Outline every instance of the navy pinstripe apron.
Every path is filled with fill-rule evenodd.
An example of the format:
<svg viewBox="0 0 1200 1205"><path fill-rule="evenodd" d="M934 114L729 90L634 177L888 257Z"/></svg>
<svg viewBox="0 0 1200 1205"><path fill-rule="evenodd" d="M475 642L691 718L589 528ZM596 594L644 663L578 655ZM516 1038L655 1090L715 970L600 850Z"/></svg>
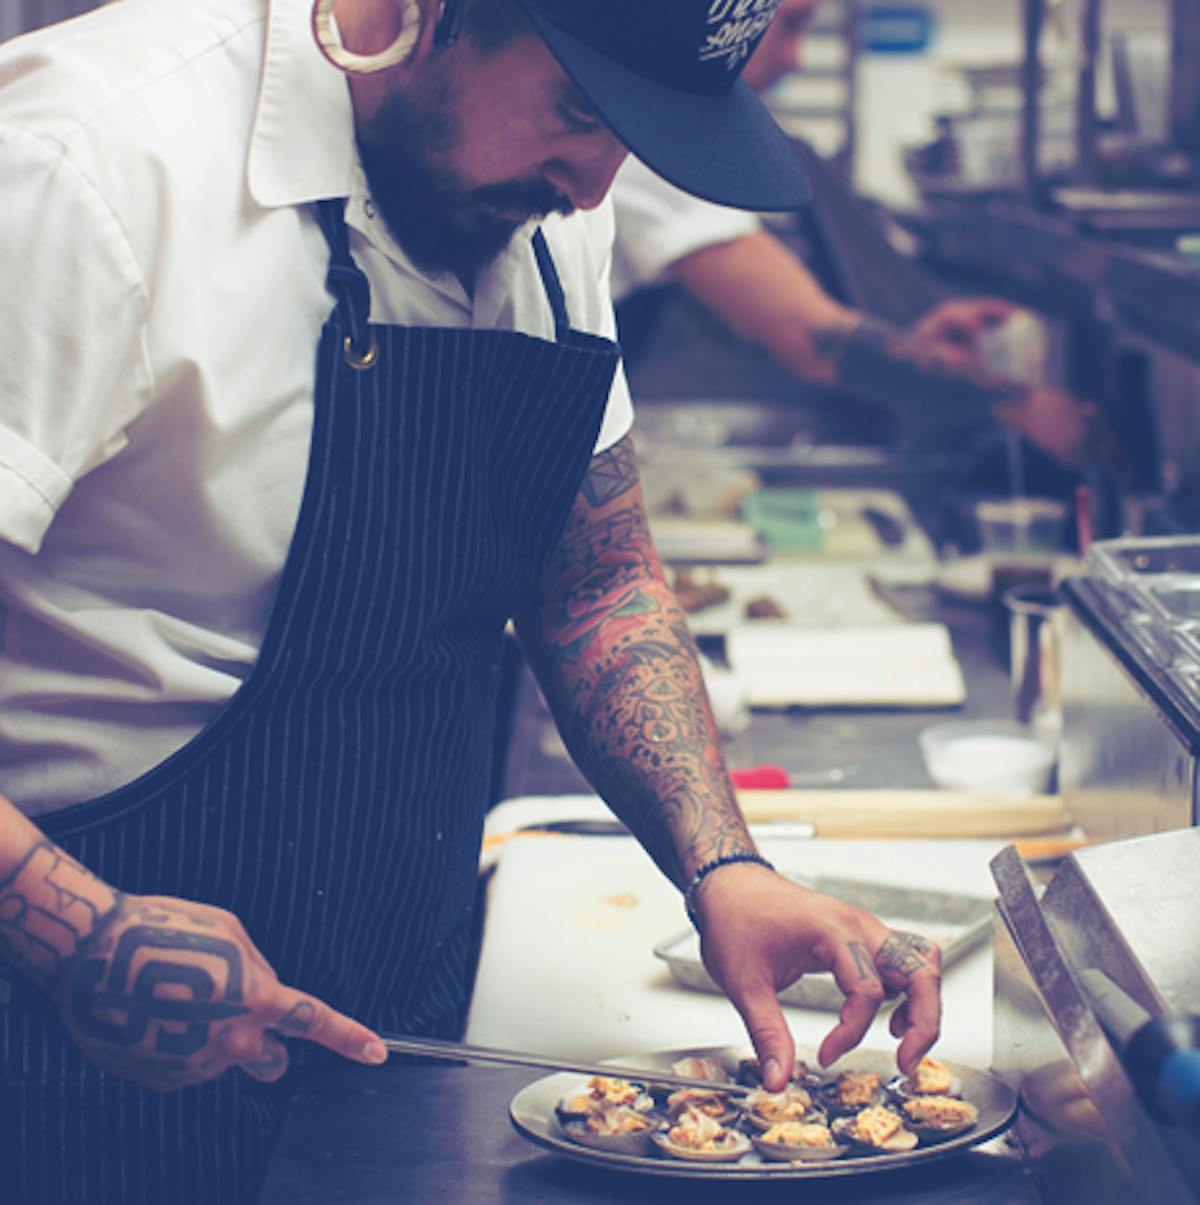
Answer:
<svg viewBox="0 0 1200 1205"><path fill-rule="evenodd" d="M554 343L513 332L371 326L368 281L351 259L341 202L321 202L317 211L331 250L327 284L336 301L319 343L311 452L302 504L258 662L232 700L191 743L127 787L48 817L44 830L96 874L127 892L163 894L218 904L237 914L282 979L379 1028L455 1037L465 1017L478 851L491 762L494 705L504 621L528 598L586 472L619 353L612 342L570 329L561 289L540 230L533 243L558 334ZM80 1202L217 1205L254 1200L288 1089L236 1073L161 1096L106 1077L81 1059L41 995L18 984L9 1008L0 1010L0 1065L7 1116L0 1125L0 1200L35 1205Z"/></svg>

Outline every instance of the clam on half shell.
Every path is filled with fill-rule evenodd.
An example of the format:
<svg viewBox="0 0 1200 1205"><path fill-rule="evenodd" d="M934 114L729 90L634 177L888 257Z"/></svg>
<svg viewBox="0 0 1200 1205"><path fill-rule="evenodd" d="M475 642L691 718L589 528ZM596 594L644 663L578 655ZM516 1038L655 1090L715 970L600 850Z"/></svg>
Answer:
<svg viewBox="0 0 1200 1205"><path fill-rule="evenodd" d="M862 1110L853 1116L836 1118L831 1125L832 1132L839 1138L848 1141L856 1147L884 1153L898 1153L910 1151L918 1145L918 1134L903 1127L903 1119L892 1111L881 1107L872 1107ZM885 1137L881 1138L871 1135L877 1121L882 1121L888 1113L899 1124Z"/></svg>
<svg viewBox="0 0 1200 1205"><path fill-rule="evenodd" d="M650 1112L654 1107L654 1101L642 1085L612 1079L609 1083L617 1094L610 1097L593 1091L592 1080L578 1091L560 1099L555 1107L560 1122L585 1119L598 1109L628 1107L638 1112Z"/></svg>
<svg viewBox="0 0 1200 1205"><path fill-rule="evenodd" d="M886 1086L886 1092L893 1100L900 1104L932 1097L945 1098L960 1098L962 1093L962 1082L956 1078L950 1079L948 1089L944 1092L917 1092L910 1085L907 1077L898 1077L889 1082Z"/></svg>
<svg viewBox="0 0 1200 1205"><path fill-rule="evenodd" d="M880 1077L876 1073L842 1072L835 1080L822 1085L817 1094L820 1102L828 1112L837 1115L853 1115L865 1109L886 1104L889 1097Z"/></svg>
<svg viewBox="0 0 1200 1205"><path fill-rule="evenodd" d="M738 1116L739 1110L726 1095L707 1092L701 1088L683 1088L670 1094L667 1099L665 1109L668 1116L672 1118L678 1118L688 1111L693 1110L704 1114L723 1124L732 1121Z"/></svg>
<svg viewBox="0 0 1200 1205"><path fill-rule="evenodd" d="M754 1148L767 1160L785 1162L817 1162L839 1158L849 1150L849 1144L836 1142L827 1127L819 1124L804 1124L798 1129L816 1133L822 1131L831 1139L829 1145L822 1145L812 1142L792 1142L776 1140L769 1137L770 1131L752 1137Z"/></svg>
<svg viewBox="0 0 1200 1205"><path fill-rule="evenodd" d="M651 1141L660 1151L673 1158L686 1161L710 1163L736 1162L752 1150L751 1141L747 1136L736 1130L725 1130L721 1138L713 1148L701 1149L675 1144L665 1133L652 1134Z"/></svg>
<svg viewBox="0 0 1200 1205"><path fill-rule="evenodd" d="M689 1055L675 1061L669 1066L672 1074L719 1083L730 1083L730 1073L718 1059L712 1056Z"/></svg>
<svg viewBox="0 0 1200 1205"><path fill-rule="evenodd" d="M762 1087L762 1076L759 1061L756 1057L742 1058L738 1063L737 1081L751 1087ZM821 1077L814 1072L807 1062L797 1059L793 1065L790 1084L801 1086L809 1090L819 1086L822 1082Z"/></svg>
<svg viewBox="0 0 1200 1205"><path fill-rule="evenodd" d="M615 1132L606 1132L592 1128L586 1120L576 1119L560 1120L561 1128L568 1138L580 1145L611 1153L647 1157L653 1154L652 1136L659 1134L666 1124L664 1120L651 1115L636 1113L636 1117L645 1124L644 1128ZM615 1113L631 1113L631 1110L621 1109Z"/></svg>
<svg viewBox="0 0 1200 1205"><path fill-rule="evenodd" d="M741 1102L744 1122L763 1132L776 1124L787 1121L796 1122L811 1119L824 1122L824 1114L815 1106L812 1096L806 1089L793 1085L781 1093L769 1093L761 1089L748 1094Z"/></svg>
<svg viewBox="0 0 1200 1205"><path fill-rule="evenodd" d="M956 1136L973 1128L978 1122L978 1108L969 1102L947 1096L919 1096L902 1105L906 1127L923 1139L932 1140L944 1139Z"/></svg>

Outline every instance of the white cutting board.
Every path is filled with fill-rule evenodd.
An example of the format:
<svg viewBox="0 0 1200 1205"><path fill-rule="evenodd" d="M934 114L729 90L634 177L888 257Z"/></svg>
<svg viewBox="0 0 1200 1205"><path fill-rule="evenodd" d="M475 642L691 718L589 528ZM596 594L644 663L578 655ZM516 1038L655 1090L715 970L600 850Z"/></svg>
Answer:
<svg viewBox="0 0 1200 1205"><path fill-rule="evenodd" d="M808 630L781 622L761 621L732 629L726 638L729 664L745 684L749 706L761 708L814 707L952 707L964 703L966 686L946 628L939 624L902 624Z"/></svg>
<svg viewBox="0 0 1200 1205"><path fill-rule="evenodd" d="M585 1058L695 1046L738 1044L748 1041L740 1019L724 997L682 988L652 951L655 944L687 927L679 895L632 838L528 835L506 840L489 894L483 943L466 1036L470 1042ZM928 888L991 898L995 889L987 864L1005 841L890 841L786 840L762 838L760 849L783 870ZM991 1062L992 1017L991 949L984 944L946 971L941 1055L983 1068ZM817 1044L834 1022L831 1013L790 1007L786 1011L797 1042ZM876 1021L866 1043L872 1047L894 1048L885 1021Z"/></svg>

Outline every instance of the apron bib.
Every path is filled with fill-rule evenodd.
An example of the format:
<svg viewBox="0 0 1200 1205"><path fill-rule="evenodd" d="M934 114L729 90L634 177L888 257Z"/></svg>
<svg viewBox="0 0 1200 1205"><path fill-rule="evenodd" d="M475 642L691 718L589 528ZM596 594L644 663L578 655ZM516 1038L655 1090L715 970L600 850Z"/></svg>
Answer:
<svg viewBox="0 0 1200 1205"><path fill-rule="evenodd" d="M590 461L619 353L612 342L570 329L559 283L540 230L533 242L558 334L554 343L517 333L371 325L369 283L351 259L340 200L317 207L331 253L327 284L336 301L318 349L312 440L304 496L259 658L236 695L190 743L134 783L44 819L47 834L102 878L127 892L171 895L220 905L235 913L283 980L378 1028L450 1037L460 1033L467 1005L478 850L489 781L495 701L505 620L530 598ZM15 1170L20 1202L221 1205L254 1199L291 1084L265 1085L233 1070L213 1082L160 1096L104 1076L78 1055L43 996L19 982L0 1016L0 1084L7 1120L0 1141L6 1202ZM310 1052L292 1043L293 1063Z"/></svg>

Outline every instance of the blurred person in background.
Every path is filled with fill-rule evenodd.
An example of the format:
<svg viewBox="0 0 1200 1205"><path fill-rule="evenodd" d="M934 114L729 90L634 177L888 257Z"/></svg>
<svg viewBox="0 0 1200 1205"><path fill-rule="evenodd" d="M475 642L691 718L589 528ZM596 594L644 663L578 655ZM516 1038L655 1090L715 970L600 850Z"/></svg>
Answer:
<svg viewBox="0 0 1200 1205"><path fill-rule="evenodd" d="M675 361L657 373L657 380L669 379L672 370L702 378L716 356L734 359L733 371L748 377L757 370L752 360L764 351L798 381L836 389L841 395L901 412L912 428L961 430L989 425L992 416L1008 423L1061 461L1079 466L1101 455L1106 438L1095 407L1059 389L1037 386L990 371L981 352L984 338L1017 312L1014 304L1000 298L952 298L939 302L904 324L851 307L830 293L796 250L798 222L777 234L753 214L714 204L676 188L632 158L619 171L613 190L617 227L612 276L621 340L635 393L641 358L655 354L655 336L669 307L675 304ZM761 94L800 65L805 37L820 0L782 0L778 15L744 69L743 78ZM797 143L811 178L821 166L811 151ZM713 321L690 320L695 301ZM705 337L715 323L721 330L717 342ZM729 378L730 366L722 363L717 375ZM880 252L900 258L879 240Z"/></svg>

